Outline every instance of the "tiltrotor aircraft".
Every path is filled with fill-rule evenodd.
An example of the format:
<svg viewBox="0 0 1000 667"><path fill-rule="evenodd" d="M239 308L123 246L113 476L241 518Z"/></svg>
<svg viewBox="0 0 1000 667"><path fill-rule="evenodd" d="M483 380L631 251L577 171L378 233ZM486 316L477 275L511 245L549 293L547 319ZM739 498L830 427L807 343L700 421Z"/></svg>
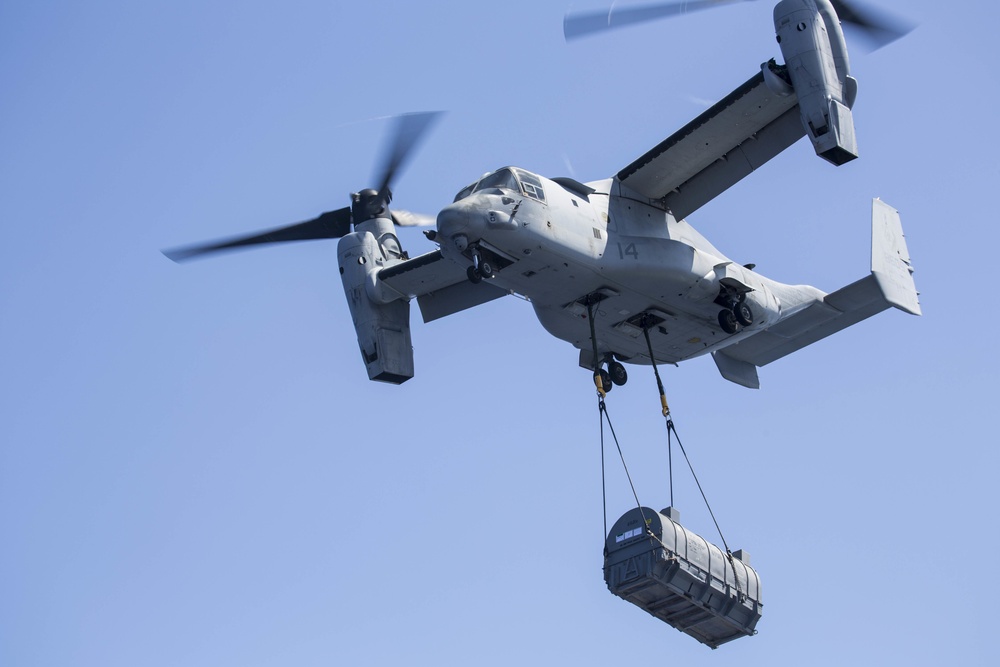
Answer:
<svg viewBox="0 0 1000 667"><path fill-rule="evenodd" d="M425 323L514 293L527 298L546 331L580 349L580 365L596 372L607 389L628 379L623 363L674 363L711 353L723 377L746 387L759 387L757 368L892 306L919 316L920 307L898 212L878 199L873 202L871 275L829 294L810 286L781 284L727 258L685 220L689 215L806 135L818 155L838 167L858 156L852 112L858 83L852 78L840 18L891 38L890 28L870 20L842 0L781 0L774 9L774 26L785 63L765 62L759 72L697 118L609 178L584 184L570 178L548 178L517 167L503 167L469 184L436 216L436 230L424 233L438 248L412 258L401 248L395 225L426 223L427 217L389 209L389 185L436 114L399 116L396 136L376 187L353 194L351 206L322 214L315 219L242 238L165 252L173 260L257 244L337 237L339 269L369 379L399 384L415 375L410 330L410 302L415 296ZM566 17L566 38L726 2L708 0Z"/></svg>

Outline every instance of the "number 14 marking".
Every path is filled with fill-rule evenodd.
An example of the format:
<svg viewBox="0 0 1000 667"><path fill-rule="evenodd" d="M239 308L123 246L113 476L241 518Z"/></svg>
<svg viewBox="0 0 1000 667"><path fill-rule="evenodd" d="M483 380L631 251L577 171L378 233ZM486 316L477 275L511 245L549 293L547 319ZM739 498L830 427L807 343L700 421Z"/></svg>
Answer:
<svg viewBox="0 0 1000 667"><path fill-rule="evenodd" d="M617 243L620 259L625 259L626 255L632 257L632 259L637 260L638 258L638 252L635 243L630 243L626 246L623 247L621 243Z"/></svg>

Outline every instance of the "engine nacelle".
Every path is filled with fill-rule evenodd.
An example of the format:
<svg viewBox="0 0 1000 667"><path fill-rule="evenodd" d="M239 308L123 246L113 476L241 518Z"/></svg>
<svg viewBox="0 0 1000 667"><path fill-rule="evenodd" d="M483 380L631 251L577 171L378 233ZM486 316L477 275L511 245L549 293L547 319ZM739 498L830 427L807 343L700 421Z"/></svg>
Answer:
<svg viewBox="0 0 1000 667"><path fill-rule="evenodd" d="M782 0L774 8L774 22L777 38L799 103L802 122L817 154L835 165L840 165L856 158L858 154L853 119L851 112L857 91L857 82L849 74L849 62L844 38L838 18L829 0Z"/></svg>
<svg viewBox="0 0 1000 667"><path fill-rule="evenodd" d="M387 258L382 246L372 232L360 229L341 238L338 245L338 259L345 292L357 335L359 346L370 380L399 384L413 377L414 373L413 351L410 330L409 300L402 298L382 303L372 298L373 288L377 281L376 274L382 268ZM365 226L372 226L370 220Z"/></svg>

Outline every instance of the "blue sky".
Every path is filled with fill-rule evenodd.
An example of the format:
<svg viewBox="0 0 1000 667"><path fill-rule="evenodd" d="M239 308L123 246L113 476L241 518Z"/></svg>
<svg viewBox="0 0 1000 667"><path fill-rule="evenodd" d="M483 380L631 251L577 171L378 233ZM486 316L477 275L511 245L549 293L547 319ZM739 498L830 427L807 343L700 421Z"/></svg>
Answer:
<svg viewBox="0 0 1000 667"><path fill-rule="evenodd" d="M998 85L995 3L881 2L920 26L905 39L871 54L850 41L860 92L854 111L862 159L834 169L801 142L690 218L726 254L778 280L834 290L868 272L870 198L879 196L901 211L925 316L890 311L762 369L759 392L731 385L706 358L662 370L676 424L732 548L746 548L762 578L765 607L759 635L711 651L608 593L601 576L602 518L598 420L591 383L571 347L546 335L523 300L505 300L412 330L418 376L398 388L366 381L330 243L292 244L176 266L159 249L294 222L347 204L349 192L370 186L389 114L434 108L448 111L394 187L396 205L433 214L479 174L506 164L587 181L612 175L777 57L768 2L747 3L566 44L560 31L565 10L599 8L604 3L178 2L41 2L0 4L0 393L0 665L62 665L596 664L653 658L695 665L989 664L992 658L990 560L997 550L996 307L993 303ZM637 368L607 403L644 505L667 505L665 436L652 374ZM676 502L691 530L717 538L694 487L678 474ZM609 521L633 502L620 470L609 458ZM414 229L401 237L411 255L433 247Z"/></svg>

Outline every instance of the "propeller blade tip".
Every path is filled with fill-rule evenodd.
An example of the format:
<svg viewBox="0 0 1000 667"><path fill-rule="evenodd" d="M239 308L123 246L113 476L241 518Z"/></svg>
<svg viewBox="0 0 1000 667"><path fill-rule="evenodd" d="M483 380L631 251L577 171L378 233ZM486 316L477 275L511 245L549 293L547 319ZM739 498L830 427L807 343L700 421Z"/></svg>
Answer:
<svg viewBox="0 0 1000 667"><path fill-rule="evenodd" d="M191 257L194 253L193 253L186 249L180 248L182 249L175 249L161 250L161 254L170 260L176 263L179 263Z"/></svg>

